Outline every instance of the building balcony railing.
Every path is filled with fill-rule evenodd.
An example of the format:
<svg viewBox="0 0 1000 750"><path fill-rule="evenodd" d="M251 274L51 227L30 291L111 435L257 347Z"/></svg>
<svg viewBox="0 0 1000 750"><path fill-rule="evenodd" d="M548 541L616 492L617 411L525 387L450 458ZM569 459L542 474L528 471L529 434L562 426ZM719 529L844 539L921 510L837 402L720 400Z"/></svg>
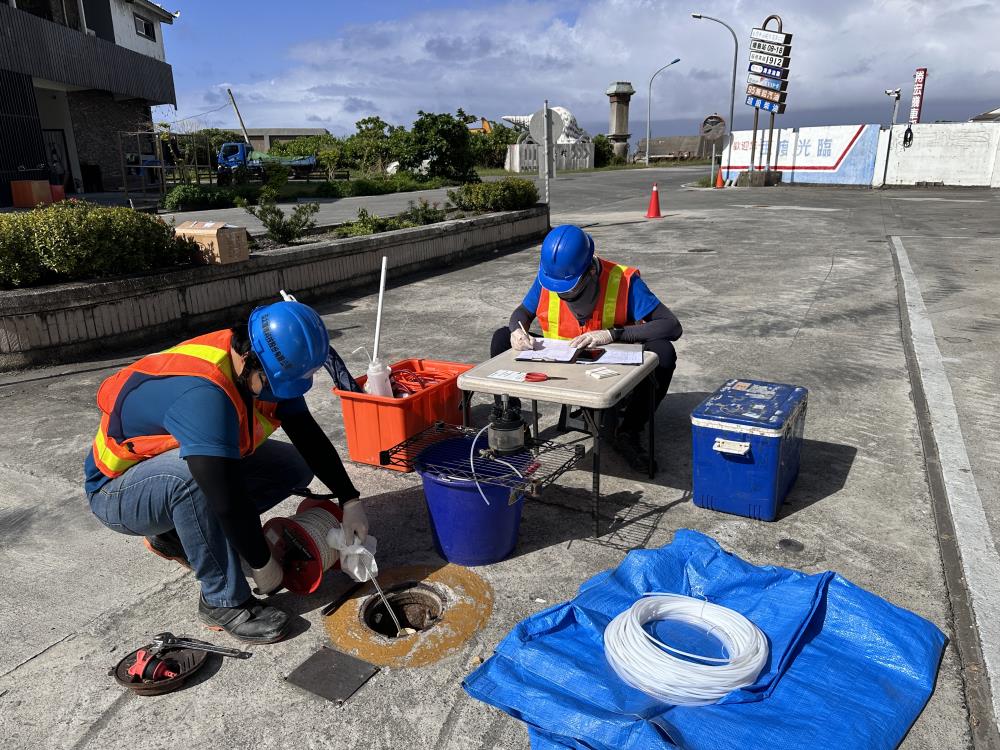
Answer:
<svg viewBox="0 0 1000 750"><path fill-rule="evenodd" d="M171 66L156 59L5 5L0 3L0 68L83 88L109 91L117 95L148 100L152 104L174 104L176 99Z"/></svg>

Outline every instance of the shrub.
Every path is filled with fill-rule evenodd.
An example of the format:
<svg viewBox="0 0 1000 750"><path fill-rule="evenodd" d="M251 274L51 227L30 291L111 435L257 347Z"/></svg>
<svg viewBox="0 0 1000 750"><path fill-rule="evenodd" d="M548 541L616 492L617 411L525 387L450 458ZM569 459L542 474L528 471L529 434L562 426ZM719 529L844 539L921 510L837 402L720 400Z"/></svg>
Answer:
<svg viewBox="0 0 1000 750"><path fill-rule="evenodd" d="M273 200L271 192L266 189L261 191L259 203L256 207L252 206L244 199L238 199L238 205L243 208L246 212L260 220L267 230L267 236L274 241L282 244L286 244L298 239L307 231L315 227L316 223L312 217L319 209L319 204L315 203L299 204L293 208L290 216L286 216L285 212L277 207Z"/></svg>
<svg viewBox="0 0 1000 750"><path fill-rule="evenodd" d="M431 204L426 198L419 198L416 203L412 200L408 202L408 209L399 214L398 218L412 226L422 226L440 222L446 219L447 210L439 207L438 203Z"/></svg>
<svg viewBox="0 0 1000 750"><path fill-rule="evenodd" d="M229 190L194 184L182 184L171 189L165 196L163 200L163 207L170 211L185 211L232 207L234 199L233 192Z"/></svg>
<svg viewBox="0 0 1000 750"><path fill-rule="evenodd" d="M448 191L448 198L458 209L480 212L489 212L525 209L538 203L538 192L533 182L523 178L507 177L497 181L463 185L457 189Z"/></svg>
<svg viewBox="0 0 1000 750"><path fill-rule="evenodd" d="M23 286L39 282L60 281L143 272L190 262L195 246L192 241L175 237L173 229L158 218L123 207L103 207L80 201L65 201L26 212L0 215L0 285L7 287Z"/></svg>
<svg viewBox="0 0 1000 750"><path fill-rule="evenodd" d="M338 237L351 237L364 236L413 226L400 217L382 217L369 213L365 208L358 208L358 220L342 225L335 230Z"/></svg>
<svg viewBox="0 0 1000 750"><path fill-rule="evenodd" d="M345 184L327 181L319 184L314 193L316 197L325 198L340 198L346 195L346 189L349 188L349 183Z"/></svg>
<svg viewBox="0 0 1000 750"><path fill-rule="evenodd" d="M613 147L607 136L602 134L597 134L593 140L595 152L594 163L595 168L604 167L610 165L614 156Z"/></svg>

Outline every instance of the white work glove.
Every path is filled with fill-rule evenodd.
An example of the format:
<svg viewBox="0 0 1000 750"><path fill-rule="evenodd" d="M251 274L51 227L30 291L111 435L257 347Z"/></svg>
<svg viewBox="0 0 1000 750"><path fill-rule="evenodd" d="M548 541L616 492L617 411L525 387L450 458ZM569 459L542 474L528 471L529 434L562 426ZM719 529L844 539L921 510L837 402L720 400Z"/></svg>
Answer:
<svg viewBox="0 0 1000 750"><path fill-rule="evenodd" d="M574 348L590 348L602 346L612 343L613 339L611 331L606 329L600 329L600 330L583 333L572 340L569 345Z"/></svg>
<svg viewBox="0 0 1000 750"><path fill-rule="evenodd" d="M348 545L363 544L368 536L368 520L360 499L352 499L343 504L343 518L341 524L344 534L344 539ZM357 536L357 542L354 541Z"/></svg>
<svg viewBox="0 0 1000 750"><path fill-rule="evenodd" d="M250 573L256 585L254 593L265 596L275 592L282 587L283 573L283 569L272 554L265 566L261 568L250 568Z"/></svg>
<svg viewBox="0 0 1000 750"><path fill-rule="evenodd" d="M518 327L517 329L511 332L510 341L512 349L519 351L530 351L534 349L534 338Z"/></svg>

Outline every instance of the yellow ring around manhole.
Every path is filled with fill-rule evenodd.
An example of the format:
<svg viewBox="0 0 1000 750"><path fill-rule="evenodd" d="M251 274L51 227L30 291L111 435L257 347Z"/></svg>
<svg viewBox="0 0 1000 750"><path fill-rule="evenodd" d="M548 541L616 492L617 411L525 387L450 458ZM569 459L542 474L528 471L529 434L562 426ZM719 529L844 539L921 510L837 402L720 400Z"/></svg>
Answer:
<svg viewBox="0 0 1000 750"><path fill-rule="evenodd" d="M325 627L332 642L339 650L374 664L391 667L418 667L433 663L457 650L487 623L492 611L493 591L489 584L469 569L450 564L440 568L429 566L408 566L379 572L378 581L386 592L402 584L421 583L434 589L444 600L444 610L440 619L429 629L407 637L391 639L374 632L362 622L361 610L370 595L376 594L371 582L324 620Z"/></svg>

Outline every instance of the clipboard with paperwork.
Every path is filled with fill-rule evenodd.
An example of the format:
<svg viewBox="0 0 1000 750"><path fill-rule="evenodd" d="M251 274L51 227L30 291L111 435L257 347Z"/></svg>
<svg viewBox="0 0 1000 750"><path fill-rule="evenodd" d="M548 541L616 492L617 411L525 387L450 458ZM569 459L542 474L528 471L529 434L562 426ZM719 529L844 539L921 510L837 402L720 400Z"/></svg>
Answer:
<svg viewBox="0 0 1000 750"><path fill-rule="evenodd" d="M569 363L574 361L579 350L570 346L567 341L552 339L535 339L536 349L518 352L515 361L533 361Z"/></svg>

